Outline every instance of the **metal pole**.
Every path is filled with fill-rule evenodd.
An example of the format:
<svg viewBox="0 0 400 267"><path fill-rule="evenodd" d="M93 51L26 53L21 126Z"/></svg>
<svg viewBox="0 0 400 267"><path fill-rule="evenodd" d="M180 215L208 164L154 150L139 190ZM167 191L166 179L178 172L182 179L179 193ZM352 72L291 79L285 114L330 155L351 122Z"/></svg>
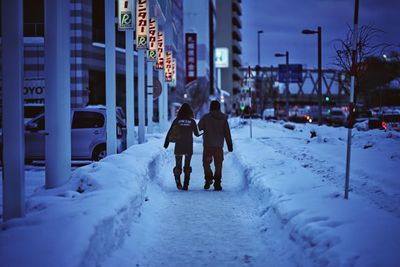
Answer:
<svg viewBox="0 0 400 267"><path fill-rule="evenodd" d="M134 43L133 36L133 30L125 30L126 38L126 55L125 53L126 59L126 113L127 135L127 147L134 145L135 141L135 128L134 124L135 118L135 114L134 107L135 109L134 94L135 89L134 82L134 60L133 41Z"/></svg>
<svg viewBox="0 0 400 267"><path fill-rule="evenodd" d="M105 60L106 82L106 132L107 136L106 143L107 155L109 155L117 153L116 124L116 73L115 30L115 5L114 0L105 0Z"/></svg>
<svg viewBox="0 0 400 267"><path fill-rule="evenodd" d="M290 79L289 74L289 53L287 50L285 54L286 60L286 68L287 70L285 82L286 98L286 110L287 120L289 117L289 77Z"/></svg>
<svg viewBox="0 0 400 267"><path fill-rule="evenodd" d="M14 218L25 216L25 195L24 164L24 154L25 144L24 139L23 112L23 81L24 73L23 69L24 63L23 28L23 0L15 0L13 1L3 1L2 6L2 58L3 94L2 99L3 111L2 115L3 125L2 133L3 143L3 160L3 217L5 221Z"/></svg>
<svg viewBox="0 0 400 267"><path fill-rule="evenodd" d="M167 129L169 121L169 104L168 99L169 91L168 93L169 87L169 86L167 82L163 78L163 89L165 89L164 100L164 123L165 129Z"/></svg>
<svg viewBox="0 0 400 267"><path fill-rule="evenodd" d="M45 41L44 45L45 49L45 82L46 86L45 109L45 125L47 133L45 144L46 166L46 188L54 188L62 185L69 180L71 172L71 137L70 82L70 23L69 25L70 9L69 0L55 1L46 0L45 3Z"/></svg>
<svg viewBox="0 0 400 267"><path fill-rule="evenodd" d="M160 132L163 132L165 130L164 121L164 98L165 90L163 82L164 74L162 69L159 69L158 72L158 78L160 82L161 86L161 93L158 99L159 120L159 128Z"/></svg>
<svg viewBox="0 0 400 267"><path fill-rule="evenodd" d="M352 51L352 58L351 81L350 95L349 106L349 116L348 125L347 146L346 169L345 187L344 198L348 200L349 190L350 169L351 151L352 133L354 110L354 97L355 77L357 73L357 51L358 29L359 3L359 0L355 0L354 24L353 36Z"/></svg>
<svg viewBox="0 0 400 267"><path fill-rule="evenodd" d="M147 62L147 118L148 120L147 133L153 133L153 66L154 62Z"/></svg>
<svg viewBox="0 0 400 267"><path fill-rule="evenodd" d="M139 117L138 136L138 140L139 144L144 143L145 141L145 54L146 50L141 48L138 52L138 112Z"/></svg>
<svg viewBox="0 0 400 267"><path fill-rule="evenodd" d="M258 49L257 52L258 50L257 56L257 60L258 58L257 63L259 67L260 65L260 31L258 31L258 36L257 34L258 40L257 44Z"/></svg>
<svg viewBox="0 0 400 267"><path fill-rule="evenodd" d="M319 112L318 121L318 125L322 125L322 35L321 27L318 27L318 114Z"/></svg>

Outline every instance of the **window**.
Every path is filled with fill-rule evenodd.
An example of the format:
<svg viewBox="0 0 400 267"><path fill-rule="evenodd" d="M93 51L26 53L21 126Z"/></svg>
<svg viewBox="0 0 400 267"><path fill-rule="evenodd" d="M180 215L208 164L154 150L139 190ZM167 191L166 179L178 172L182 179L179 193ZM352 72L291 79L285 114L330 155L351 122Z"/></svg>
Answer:
<svg viewBox="0 0 400 267"><path fill-rule="evenodd" d="M23 0L23 14L24 24L23 28L25 37L44 37L44 0Z"/></svg>
<svg viewBox="0 0 400 267"><path fill-rule="evenodd" d="M101 113L95 112L79 111L75 111L73 117L72 129L91 128L102 128L104 124L104 117Z"/></svg>

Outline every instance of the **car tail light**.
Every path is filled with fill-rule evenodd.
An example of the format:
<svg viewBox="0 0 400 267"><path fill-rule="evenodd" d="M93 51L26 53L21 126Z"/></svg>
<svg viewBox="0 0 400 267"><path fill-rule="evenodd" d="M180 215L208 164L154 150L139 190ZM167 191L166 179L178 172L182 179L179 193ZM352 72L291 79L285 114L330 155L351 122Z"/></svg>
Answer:
<svg viewBox="0 0 400 267"><path fill-rule="evenodd" d="M387 123L384 121L382 121L382 126L386 131L387 129Z"/></svg>

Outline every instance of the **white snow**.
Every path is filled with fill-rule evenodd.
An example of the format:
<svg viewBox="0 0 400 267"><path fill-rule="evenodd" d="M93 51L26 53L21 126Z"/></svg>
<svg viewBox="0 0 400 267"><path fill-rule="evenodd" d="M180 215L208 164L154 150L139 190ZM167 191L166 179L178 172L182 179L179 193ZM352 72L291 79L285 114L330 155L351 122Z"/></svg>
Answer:
<svg viewBox="0 0 400 267"><path fill-rule="evenodd" d="M173 145L166 151L162 150L163 135L154 135L146 144L133 146L125 152L75 170L69 183L59 189L43 190L43 178L27 177L28 188L27 217L2 223L0 234L0 258L9 266L265 266L397 266L400 261L400 181L398 173L400 158L400 133L377 130L367 131L354 131L350 180L351 190L349 200L343 199L347 128L296 124L294 130L284 128L282 123L253 120L253 139L249 138L249 126L238 119L231 119L231 124L234 143L234 153L226 153L223 170L223 192L204 192L201 156L201 139L196 139L192 178L188 192L176 191L173 179ZM310 138L310 130L317 131L317 137Z"/></svg>

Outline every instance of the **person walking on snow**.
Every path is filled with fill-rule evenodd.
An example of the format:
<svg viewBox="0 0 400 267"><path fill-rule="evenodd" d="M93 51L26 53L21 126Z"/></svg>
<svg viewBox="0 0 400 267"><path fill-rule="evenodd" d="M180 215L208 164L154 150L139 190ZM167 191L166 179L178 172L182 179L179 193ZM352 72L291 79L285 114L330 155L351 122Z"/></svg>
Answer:
<svg viewBox="0 0 400 267"><path fill-rule="evenodd" d="M220 111L220 104L216 99L210 103L210 112L204 115L199 122L199 129L204 131L203 140L203 164L205 179L204 189L209 189L214 179L214 191L222 191L221 181L222 177L222 165L224 157L223 147L225 138L229 153L233 151L233 147L229 125L226 115ZM210 165L214 159L215 173L213 174Z"/></svg>
<svg viewBox="0 0 400 267"><path fill-rule="evenodd" d="M173 122L165 138L164 147L167 148L170 142L175 142L174 155L175 153L176 166L172 169L175 177L176 185L179 190L188 190L190 175L192 171L190 164L193 152L193 134L198 137L200 136L198 129L197 124L193 118L194 116L192 109L188 103L184 103L179 110L176 118ZM182 164L183 156L185 156L184 165L184 183L182 188L180 176L182 173Z"/></svg>

